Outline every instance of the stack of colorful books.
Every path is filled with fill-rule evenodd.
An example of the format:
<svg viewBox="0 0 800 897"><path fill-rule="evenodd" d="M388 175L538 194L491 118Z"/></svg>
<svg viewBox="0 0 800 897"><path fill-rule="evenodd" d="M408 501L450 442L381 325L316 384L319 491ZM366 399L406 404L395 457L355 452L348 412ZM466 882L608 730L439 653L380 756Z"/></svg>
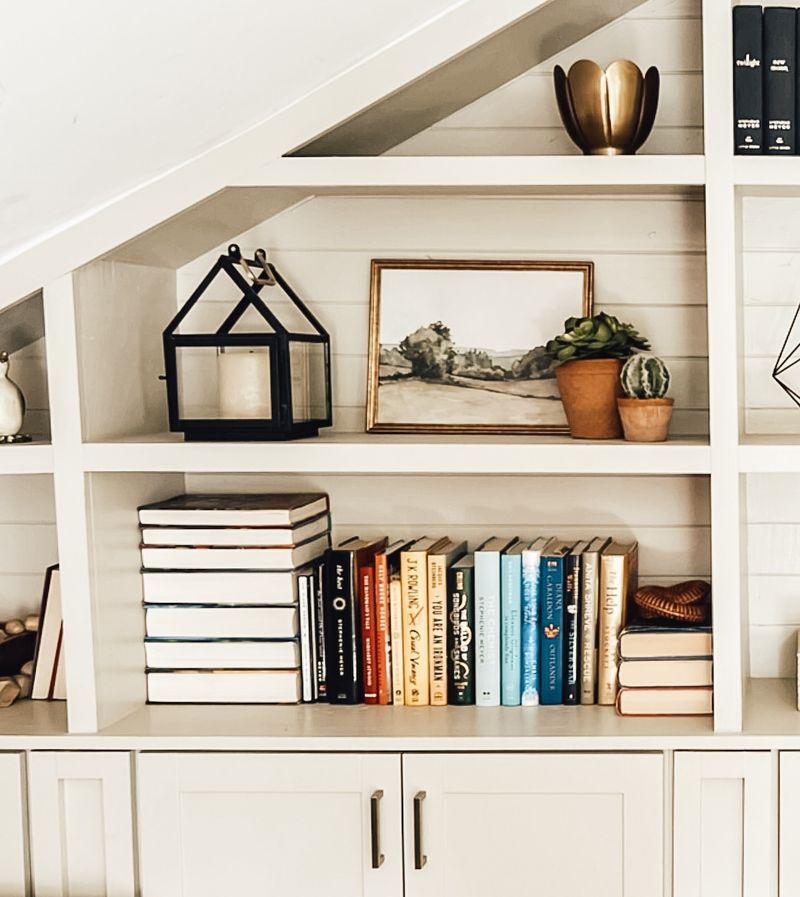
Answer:
<svg viewBox="0 0 800 897"><path fill-rule="evenodd" d="M713 647L711 626L697 626L649 620L630 623L622 632L620 638L619 694L617 700L618 711L624 715L711 715L713 708Z"/></svg>
<svg viewBox="0 0 800 897"><path fill-rule="evenodd" d="M314 580L314 567L330 544L330 519L327 495L317 494L228 495L182 495L139 508L145 613L148 699L152 702L248 703L288 703L315 699L314 689L302 690L301 657L311 658L311 645L301 643L300 579L305 585ZM307 617L310 596L305 588L303 618ZM310 627L306 626L306 639L312 638Z"/></svg>

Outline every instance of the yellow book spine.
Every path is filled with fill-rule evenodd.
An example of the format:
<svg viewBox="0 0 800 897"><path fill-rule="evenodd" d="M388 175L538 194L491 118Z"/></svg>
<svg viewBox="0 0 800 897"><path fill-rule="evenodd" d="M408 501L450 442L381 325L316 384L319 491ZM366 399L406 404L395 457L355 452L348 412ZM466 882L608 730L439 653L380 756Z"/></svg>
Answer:
<svg viewBox="0 0 800 897"><path fill-rule="evenodd" d="M404 691L403 638L403 619L401 583L399 577L393 576L390 580L390 614L391 650L392 703L399 706L405 703Z"/></svg>
<svg viewBox="0 0 800 897"><path fill-rule="evenodd" d="M427 552L421 551L401 552L401 584L403 620L404 688L405 704L413 706L429 705L429 636L427 594Z"/></svg>
<svg viewBox="0 0 800 897"><path fill-rule="evenodd" d="M447 704L447 656L446 635L447 595L446 572L446 557L442 555L428 555L428 606L430 657L430 705L442 706Z"/></svg>
<svg viewBox="0 0 800 897"><path fill-rule="evenodd" d="M627 579L628 555L601 555L601 569L599 623L600 630L599 635L597 700L598 705L614 705L616 701L618 665L618 646L619 636L624 620Z"/></svg>

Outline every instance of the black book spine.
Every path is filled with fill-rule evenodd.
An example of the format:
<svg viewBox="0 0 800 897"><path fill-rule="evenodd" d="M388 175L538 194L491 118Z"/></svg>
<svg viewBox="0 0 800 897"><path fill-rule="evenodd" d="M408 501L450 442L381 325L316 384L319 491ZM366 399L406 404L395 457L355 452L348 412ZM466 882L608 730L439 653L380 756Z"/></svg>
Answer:
<svg viewBox="0 0 800 897"><path fill-rule="evenodd" d="M564 622L564 657L563 702L566 705L580 704L580 622L581 618L580 607L580 597L582 580L581 555L577 553L568 555L565 559Z"/></svg>
<svg viewBox="0 0 800 897"><path fill-rule="evenodd" d="M360 659L360 617L355 595L354 558L351 551L330 549L326 552L324 605L327 681L327 699L332 704L355 704L363 702L363 684Z"/></svg>
<svg viewBox="0 0 800 897"><path fill-rule="evenodd" d="M748 5L733 7L733 35L734 127L734 153L745 155L763 153L763 135L763 27L761 7Z"/></svg>
<svg viewBox="0 0 800 897"><path fill-rule="evenodd" d="M763 20L764 112L766 153L774 155L793 155L796 151L796 124L795 117L797 34L797 16L795 8L781 7L769 7L764 10Z"/></svg>
<svg viewBox="0 0 800 897"><path fill-rule="evenodd" d="M324 599L325 564L321 563L314 568L314 596L316 603L316 630L315 634L317 642L316 659L316 670L319 701L327 701L325 626Z"/></svg>
<svg viewBox="0 0 800 897"><path fill-rule="evenodd" d="M473 569L468 567L451 568L447 572L449 602L448 611L447 648L449 661L448 668L448 703L452 705L473 705L475 701L475 634Z"/></svg>

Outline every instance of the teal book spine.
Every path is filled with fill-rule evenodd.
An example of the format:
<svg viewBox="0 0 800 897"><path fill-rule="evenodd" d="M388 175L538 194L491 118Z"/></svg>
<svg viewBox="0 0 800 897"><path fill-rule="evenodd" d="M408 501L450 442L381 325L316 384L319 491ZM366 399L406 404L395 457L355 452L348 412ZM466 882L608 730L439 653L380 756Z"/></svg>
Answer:
<svg viewBox="0 0 800 897"><path fill-rule="evenodd" d="M501 704L508 706L516 706L521 704L521 605L522 559L521 554L504 554L501 559Z"/></svg>
<svg viewBox="0 0 800 897"><path fill-rule="evenodd" d="M476 633L476 705L481 706L499 706L501 678L500 655L500 553L496 551L479 551L475 551L475 570L474 577Z"/></svg>
<svg viewBox="0 0 800 897"><path fill-rule="evenodd" d="M563 703L563 665L564 591L564 556L544 556L541 563L542 589L541 640L541 679L540 702L544 705L557 705Z"/></svg>
<svg viewBox="0 0 800 897"><path fill-rule="evenodd" d="M539 688L539 594L541 556L539 551L524 551L522 555L521 638L521 702L523 706L536 706L540 703Z"/></svg>

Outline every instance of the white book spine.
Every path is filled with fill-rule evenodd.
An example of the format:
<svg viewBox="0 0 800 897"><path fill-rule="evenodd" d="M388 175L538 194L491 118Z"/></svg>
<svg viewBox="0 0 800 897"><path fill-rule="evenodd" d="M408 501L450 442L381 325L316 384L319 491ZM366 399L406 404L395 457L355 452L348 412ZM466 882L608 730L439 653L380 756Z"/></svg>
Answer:
<svg viewBox="0 0 800 897"><path fill-rule="evenodd" d="M481 706L499 706L501 677L500 660L500 554L496 551L475 551L474 590L475 594L476 662L476 705Z"/></svg>
<svg viewBox="0 0 800 897"><path fill-rule="evenodd" d="M312 674L311 643L310 601L309 577L301 574L298 578L299 598L299 616L302 684L302 698L304 702L313 702Z"/></svg>

